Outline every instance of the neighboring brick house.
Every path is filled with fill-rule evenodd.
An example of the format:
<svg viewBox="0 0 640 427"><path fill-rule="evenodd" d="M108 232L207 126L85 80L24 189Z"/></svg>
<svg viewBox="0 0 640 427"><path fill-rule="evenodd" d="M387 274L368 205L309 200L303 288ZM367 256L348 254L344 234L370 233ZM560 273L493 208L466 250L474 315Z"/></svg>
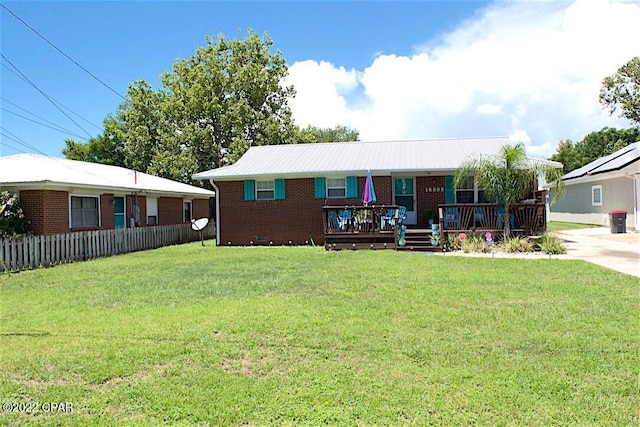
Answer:
<svg viewBox="0 0 640 427"><path fill-rule="evenodd" d="M427 227L426 212L436 210L439 204L484 203L484 193L473 181L465 188L453 189L453 174L462 162L472 155L494 155L503 145L511 143L508 137L376 142L357 142L264 146L252 147L233 165L198 173L193 179L210 181L216 191L217 243L223 245L291 244L324 243L323 206L362 205L362 192L367 172L371 172L377 198L376 205L402 205L408 207L406 224L421 227Z"/></svg>
<svg viewBox="0 0 640 427"><path fill-rule="evenodd" d="M28 154L0 157L0 188L18 194L25 213L29 231L35 234L55 234L79 231L179 224L203 217L210 217L209 200L216 194L212 191L120 167Z"/></svg>

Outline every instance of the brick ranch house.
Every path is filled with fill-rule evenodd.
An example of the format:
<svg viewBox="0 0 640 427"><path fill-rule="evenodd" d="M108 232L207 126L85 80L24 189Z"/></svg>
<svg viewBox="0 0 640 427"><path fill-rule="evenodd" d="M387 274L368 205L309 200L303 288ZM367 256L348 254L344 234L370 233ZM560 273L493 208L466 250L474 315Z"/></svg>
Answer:
<svg viewBox="0 0 640 427"><path fill-rule="evenodd" d="M0 189L18 194L28 223L28 231L40 235L55 234L82 231L179 224L189 222L193 218L209 217L209 199L215 196L215 192L204 189L120 167L28 154L0 157Z"/></svg>
<svg viewBox="0 0 640 427"><path fill-rule="evenodd" d="M330 206L362 205L362 192L367 172L371 172L377 198L376 205L401 205L407 208L406 224L411 227L427 227L427 214L432 214L443 204L475 204L485 202L484 193L472 179L462 188L454 188L453 174L461 163L473 155L495 155L502 146L511 142L507 137L375 142L356 142L284 145L251 147L235 164L199 173L193 176L198 180L209 180L216 192L216 239L218 245L301 244L323 244L325 239L325 220L322 207Z"/></svg>

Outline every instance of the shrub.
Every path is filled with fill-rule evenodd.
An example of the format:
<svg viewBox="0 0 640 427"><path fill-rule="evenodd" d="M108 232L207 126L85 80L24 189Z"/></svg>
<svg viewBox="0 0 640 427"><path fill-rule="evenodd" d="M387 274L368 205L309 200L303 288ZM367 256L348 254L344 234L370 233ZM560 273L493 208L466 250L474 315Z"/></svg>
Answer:
<svg viewBox="0 0 640 427"><path fill-rule="evenodd" d="M9 237L25 233L26 227L24 213L19 200L15 194L12 194L7 191L2 191L0 194L0 237Z"/></svg>
<svg viewBox="0 0 640 427"><path fill-rule="evenodd" d="M446 237L443 242L443 249L448 252L457 251L461 249L461 243L462 243L457 235L453 234L447 234Z"/></svg>
<svg viewBox="0 0 640 427"><path fill-rule="evenodd" d="M521 252L519 253L528 252L533 252L535 249L535 245L526 237L515 236L517 237L506 238L501 245L503 251L508 253L512 253Z"/></svg>
<svg viewBox="0 0 640 427"><path fill-rule="evenodd" d="M540 249L545 253L550 254L566 254L567 250L563 242L559 237L545 233L542 237L539 244Z"/></svg>
<svg viewBox="0 0 640 427"><path fill-rule="evenodd" d="M461 248L465 253L472 252L478 252L485 253L490 251L490 247L486 243L482 236L478 235L467 235L465 239L461 243Z"/></svg>

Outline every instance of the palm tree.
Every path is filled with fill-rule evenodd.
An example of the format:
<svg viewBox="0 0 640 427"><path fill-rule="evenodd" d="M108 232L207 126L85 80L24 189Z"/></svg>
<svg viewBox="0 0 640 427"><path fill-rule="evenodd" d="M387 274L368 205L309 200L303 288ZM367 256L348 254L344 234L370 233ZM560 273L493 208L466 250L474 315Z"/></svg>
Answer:
<svg viewBox="0 0 640 427"><path fill-rule="evenodd" d="M563 191L564 187L561 179L562 171L556 164L546 161L529 159L526 155L524 143L519 143L515 145L503 145L497 154L490 156L481 156L473 157L465 161L455 174L455 186L459 187L469 177L475 177L478 187L483 188L487 199L497 202L504 203L505 213L504 229L505 237L510 237L510 215L511 207L520 200L528 195L537 183L538 178L542 175L547 181L556 183L552 204Z"/></svg>

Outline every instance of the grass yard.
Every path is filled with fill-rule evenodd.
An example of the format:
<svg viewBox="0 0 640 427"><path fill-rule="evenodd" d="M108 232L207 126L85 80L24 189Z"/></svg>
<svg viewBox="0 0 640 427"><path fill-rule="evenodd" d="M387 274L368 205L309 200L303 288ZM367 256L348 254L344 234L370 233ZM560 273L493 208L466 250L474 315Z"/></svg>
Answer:
<svg viewBox="0 0 640 427"><path fill-rule="evenodd" d="M598 225L585 224L579 223L563 222L555 221L551 221L547 223L547 232L553 232L565 230L583 229L590 228L598 228Z"/></svg>
<svg viewBox="0 0 640 427"><path fill-rule="evenodd" d="M640 421L640 283L634 278L579 261L475 258L413 254L390 251L325 252L322 248L218 248L195 243L86 262L0 276L0 394L3 402L38 403L36 413L0 413L0 424L31 425L405 425L638 425ZM52 414L48 402L71 403L73 412Z"/></svg>

